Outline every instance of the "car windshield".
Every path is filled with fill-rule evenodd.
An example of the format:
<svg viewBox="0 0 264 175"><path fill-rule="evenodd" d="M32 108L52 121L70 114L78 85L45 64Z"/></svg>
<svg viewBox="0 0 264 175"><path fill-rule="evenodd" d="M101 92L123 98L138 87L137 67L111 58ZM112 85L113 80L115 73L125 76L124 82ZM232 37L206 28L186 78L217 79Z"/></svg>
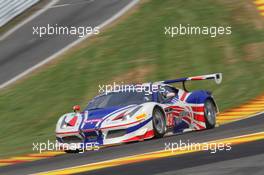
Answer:
<svg viewBox="0 0 264 175"><path fill-rule="evenodd" d="M111 93L103 95L96 97L91 101L89 103L87 109L90 110L104 108L112 107L117 106L125 106L135 104L143 104L141 103L152 101L152 95L147 95L143 92L111 92Z"/></svg>

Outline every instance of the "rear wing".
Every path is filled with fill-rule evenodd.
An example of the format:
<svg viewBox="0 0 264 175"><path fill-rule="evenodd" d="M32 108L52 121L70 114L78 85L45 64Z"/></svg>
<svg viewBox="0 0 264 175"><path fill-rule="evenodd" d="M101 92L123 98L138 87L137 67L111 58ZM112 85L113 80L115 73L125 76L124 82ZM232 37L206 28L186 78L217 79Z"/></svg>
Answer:
<svg viewBox="0 0 264 175"><path fill-rule="evenodd" d="M186 90L185 86L185 82L188 81L204 80L213 80L217 83L215 84L220 84L222 81L222 73L214 73L216 74L212 74L197 76L189 77L181 78L170 80L166 80L161 82L161 83L168 84L178 83L182 82L183 84L184 90Z"/></svg>
<svg viewBox="0 0 264 175"><path fill-rule="evenodd" d="M161 83L168 84L183 82L187 81L202 80L209 80L211 79L215 80L216 84L220 84L222 81L222 73L214 73L216 74L203 75L199 76L195 76L191 77L181 78L170 80L161 81L163 82Z"/></svg>

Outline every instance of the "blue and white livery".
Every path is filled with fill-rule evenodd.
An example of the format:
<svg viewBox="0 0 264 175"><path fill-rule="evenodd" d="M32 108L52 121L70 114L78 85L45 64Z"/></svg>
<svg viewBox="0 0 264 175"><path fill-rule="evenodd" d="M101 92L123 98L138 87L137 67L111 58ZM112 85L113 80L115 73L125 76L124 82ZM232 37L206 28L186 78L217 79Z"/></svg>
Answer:
<svg viewBox="0 0 264 175"><path fill-rule="evenodd" d="M146 139L156 138L160 138L166 135L180 133L190 131L208 129L214 128L216 123L216 116L218 112L218 108L214 98L210 92L205 90L199 90L188 92L185 87L185 81L206 80L214 79L217 84L221 84L222 76L221 72L213 74L169 80L151 83L145 83L140 85L141 87L151 89L149 94L138 90L115 91L98 95L90 101L85 109L80 113L80 106L74 106L74 112L65 114L59 118L56 127L56 137L59 142L65 144L77 144L82 145L77 149L84 149L83 145L91 143L95 143L99 145L109 145L137 141L142 141ZM170 84L183 82L183 89L176 88Z"/></svg>

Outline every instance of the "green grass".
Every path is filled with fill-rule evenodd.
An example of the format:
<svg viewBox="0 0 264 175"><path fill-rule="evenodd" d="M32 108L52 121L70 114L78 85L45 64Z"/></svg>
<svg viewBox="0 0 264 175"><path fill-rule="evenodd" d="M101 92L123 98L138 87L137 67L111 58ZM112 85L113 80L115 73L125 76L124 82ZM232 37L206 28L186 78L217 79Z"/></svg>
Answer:
<svg viewBox="0 0 264 175"><path fill-rule="evenodd" d="M228 8L223 4L217 1L204 0L198 1L175 0L159 1L153 0L144 4L133 14L96 38L92 44L86 43L81 49L69 54L55 64L51 65L12 87L0 92L0 157L30 152L32 148L32 142L46 141L48 139L54 139L55 124L60 115L70 111L73 104L81 104L83 108L90 98L98 93L98 85L107 83L119 76L135 70L154 68L152 72L144 77L144 81L152 81L217 72L222 72L225 77L220 87L209 81L190 84L190 89L207 89L212 90L221 110L236 106L254 97L263 92L264 80L263 72L264 68L263 54L259 55L253 55L254 59L246 60L247 54L244 48L249 44L255 43L259 44L264 42L263 30L256 28L253 23L245 19L242 23L233 18L232 14L233 8ZM233 31L232 35L213 38L202 36L183 36L172 39L164 35L164 26L181 24L219 26L217 25L231 25ZM237 4L230 2L231 6L236 7ZM134 82L134 77L130 77L130 81Z"/></svg>

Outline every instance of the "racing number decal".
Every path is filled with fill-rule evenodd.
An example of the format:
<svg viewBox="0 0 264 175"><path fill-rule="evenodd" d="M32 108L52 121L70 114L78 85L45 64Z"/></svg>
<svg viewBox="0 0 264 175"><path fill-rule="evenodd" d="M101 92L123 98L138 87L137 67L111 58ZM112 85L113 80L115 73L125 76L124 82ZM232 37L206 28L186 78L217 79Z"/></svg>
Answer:
<svg viewBox="0 0 264 175"><path fill-rule="evenodd" d="M175 125L174 118L175 118L173 114L174 113L169 112L168 114L167 112L167 124L170 128L171 127Z"/></svg>
<svg viewBox="0 0 264 175"><path fill-rule="evenodd" d="M178 108L180 109L170 108L170 107L165 110L166 112L166 118L167 126L170 127L174 127L180 123L181 123L183 118L186 117L190 116L189 115L188 112L184 111L185 110Z"/></svg>

